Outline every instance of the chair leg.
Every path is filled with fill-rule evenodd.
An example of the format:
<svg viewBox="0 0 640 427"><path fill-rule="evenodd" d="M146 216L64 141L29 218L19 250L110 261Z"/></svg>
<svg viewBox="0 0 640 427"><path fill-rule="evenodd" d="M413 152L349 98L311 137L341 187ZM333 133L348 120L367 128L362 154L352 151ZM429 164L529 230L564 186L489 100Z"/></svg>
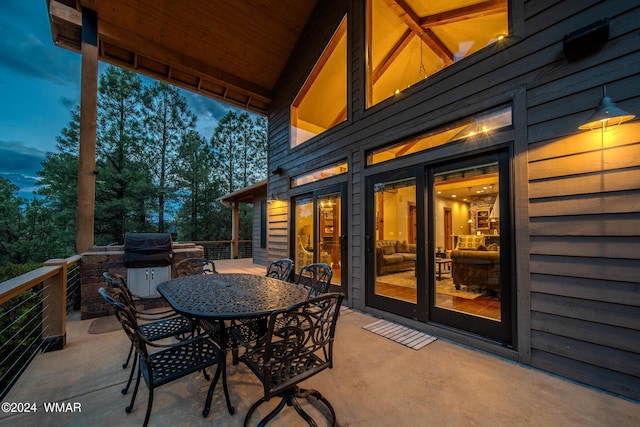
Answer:
<svg viewBox="0 0 640 427"><path fill-rule="evenodd" d="M138 390L140 382L141 376L141 371L139 367L137 370L137 375L136 382L132 396L132 398L129 406L125 408L125 412L130 413L132 410Z"/></svg>
<svg viewBox="0 0 640 427"><path fill-rule="evenodd" d="M258 406L266 401L263 397L254 403L250 408L247 413L245 417L244 423L244 427L248 427L248 422L251 417L251 416L255 410Z"/></svg>
<svg viewBox="0 0 640 427"><path fill-rule="evenodd" d="M143 427L147 427L151 412L153 401L153 386L149 386L149 395L146 413L145 420L144 419Z"/></svg>
<svg viewBox="0 0 640 427"><path fill-rule="evenodd" d="M275 409L272 411L264 418L259 422L258 427L262 427L266 426L268 422L272 420L285 406L288 402L288 398L283 398ZM247 422L249 414L247 414L247 418L245 418L245 427L247 426Z"/></svg>
<svg viewBox="0 0 640 427"><path fill-rule="evenodd" d="M127 394L128 391L132 382L133 377L134 373L136 370L137 362L137 358L135 358L131 367L131 369L128 381L125 387L121 390L122 394Z"/></svg>
<svg viewBox="0 0 640 427"><path fill-rule="evenodd" d="M133 352L133 348L134 348L133 344L131 344L127 358L124 364L122 365L123 369L126 369L129 363Z"/></svg>
<svg viewBox="0 0 640 427"><path fill-rule="evenodd" d="M317 424L315 422L307 412L302 409L302 408L295 397L292 397L289 403L293 406L296 411L309 425L313 427L317 427Z"/></svg>
<svg viewBox="0 0 640 427"><path fill-rule="evenodd" d="M330 413L332 418L332 425L335 426L337 425L336 415L334 410L332 406L328 400L322 396L322 394L316 390L313 389L309 390L303 389L299 389L296 397L303 398L309 400L309 397L312 396L323 403L326 406Z"/></svg>

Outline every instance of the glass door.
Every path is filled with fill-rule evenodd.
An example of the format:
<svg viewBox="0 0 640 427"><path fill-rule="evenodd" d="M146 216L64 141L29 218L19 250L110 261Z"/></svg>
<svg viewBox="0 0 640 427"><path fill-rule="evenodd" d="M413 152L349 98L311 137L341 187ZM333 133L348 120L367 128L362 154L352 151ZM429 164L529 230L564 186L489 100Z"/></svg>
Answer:
<svg viewBox="0 0 640 427"><path fill-rule="evenodd" d="M510 249L508 205L508 157L506 152L465 163L452 164L434 169L428 173L431 190L429 194L431 217L429 222L436 250L429 257L433 272L430 287L430 318L434 321L507 343L511 341L511 284L509 279Z"/></svg>
<svg viewBox="0 0 640 427"><path fill-rule="evenodd" d="M294 269L297 273L302 266L314 263L324 263L331 267L333 274L331 282L331 290L346 293L346 286L341 286L347 281L344 276L347 272L345 268L346 262L345 239L344 235L346 216L343 210L345 206L344 199L345 185L339 185L296 197L293 199L294 207L293 229L295 233L292 240L294 247L293 251Z"/></svg>
<svg viewBox="0 0 640 427"><path fill-rule="evenodd" d="M423 198L418 197L423 187L417 182L415 169L372 177L368 181L368 210L371 219L367 223L367 304L379 308L412 318L425 319L426 309L419 310L426 305L426 296L424 275L418 273L423 263L420 258L424 251L422 246L424 229L418 225L424 205Z"/></svg>

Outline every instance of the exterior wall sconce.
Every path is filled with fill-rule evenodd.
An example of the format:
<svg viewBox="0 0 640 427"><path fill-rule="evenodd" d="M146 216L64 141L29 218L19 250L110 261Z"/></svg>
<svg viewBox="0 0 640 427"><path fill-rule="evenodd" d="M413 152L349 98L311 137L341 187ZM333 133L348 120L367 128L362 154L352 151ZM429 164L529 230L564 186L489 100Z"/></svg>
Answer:
<svg viewBox="0 0 640 427"><path fill-rule="evenodd" d="M284 174L284 170L279 166L272 170L272 174L282 176Z"/></svg>
<svg viewBox="0 0 640 427"><path fill-rule="evenodd" d="M618 108L608 95L607 97L606 86L603 86L603 96L596 110L586 121L586 122L579 126L579 130L599 130L606 131L606 127L615 126L627 121L631 120L636 116Z"/></svg>
<svg viewBox="0 0 640 427"><path fill-rule="evenodd" d="M279 199L276 194L272 192L268 198L267 197L267 202L270 202L268 203L279 201Z"/></svg>

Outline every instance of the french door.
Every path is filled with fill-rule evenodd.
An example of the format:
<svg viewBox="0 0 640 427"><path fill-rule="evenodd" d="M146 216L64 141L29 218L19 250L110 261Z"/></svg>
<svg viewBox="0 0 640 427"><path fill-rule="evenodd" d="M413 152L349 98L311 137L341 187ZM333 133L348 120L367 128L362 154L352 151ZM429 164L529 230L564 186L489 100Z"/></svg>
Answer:
<svg viewBox="0 0 640 427"><path fill-rule="evenodd" d="M293 258L296 272L303 266L313 263L324 263L331 267L333 274L330 290L347 293L346 278L347 271L346 266L345 235L346 221L345 184L325 188L292 198L293 207L292 229L294 234L291 238Z"/></svg>
<svg viewBox="0 0 640 427"><path fill-rule="evenodd" d="M366 287L367 305L417 320L449 326L508 344L512 342L512 305L513 285L511 279L511 233L509 209L510 156L506 150L482 156L436 165L424 165L369 177L367 181L367 209L366 244L367 274Z"/></svg>

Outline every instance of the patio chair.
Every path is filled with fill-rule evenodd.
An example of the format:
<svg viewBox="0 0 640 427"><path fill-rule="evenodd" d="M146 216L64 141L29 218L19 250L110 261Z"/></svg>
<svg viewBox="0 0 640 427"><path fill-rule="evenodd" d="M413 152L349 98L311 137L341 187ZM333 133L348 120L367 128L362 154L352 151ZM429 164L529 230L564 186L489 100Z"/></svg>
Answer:
<svg viewBox="0 0 640 427"><path fill-rule="evenodd" d="M326 369L332 367L333 359L332 351L336 325L344 295L340 293L327 293L273 313L270 317L266 334L250 344L244 343L246 350L239 360L247 365L263 385L264 396L252 405L246 415L243 425L247 426L254 411L263 403L274 397L280 397L282 401L258 425L263 426L273 419L286 406L293 406L299 415L310 425L316 425L312 418L298 403L298 399L304 398L309 400L313 397L324 404L331 414L332 425L336 426L336 415L331 403L316 390L308 390L298 387L299 383Z"/></svg>
<svg viewBox="0 0 640 427"><path fill-rule="evenodd" d="M186 258L172 265L172 273L174 278L179 277L201 274L217 274L214 262L205 258Z"/></svg>
<svg viewBox="0 0 640 427"><path fill-rule="evenodd" d="M266 276L275 278L281 280L285 281L289 281L294 264L292 260L287 258L284 258L270 263L267 269Z"/></svg>
<svg viewBox="0 0 640 427"><path fill-rule="evenodd" d="M121 303L131 308L131 312L135 315L137 319L143 322L140 327L141 332L149 342L158 341L166 338L175 337L183 338L194 334L197 327L197 323L191 319L177 313L172 309L168 309L160 311L145 311L137 310L135 306L135 295L130 291L122 277L118 276L114 277L105 272L103 276L113 289L117 289L121 291L118 295ZM134 359L126 386L121 390L122 394L126 394L131 384L136 367L137 359ZM126 360L122 367L126 369L131 359L134 348L133 342L129 349L128 355Z"/></svg>
<svg viewBox="0 0 640 427"><path fill-rule="evenodd" d="M295 282L296 285L303 286L309 290L309 298L317 296L328 292L333 274L331 267L329 265L322 263L316 263L304 266L300 270Z"/></svg>
<svg viewBox="0 0 640 427"><path fill-rule="evenodd" d="M102 297L111 304L125 332L135 347L139 362L139 367L136 382L130 404L125 410L128 414L132 411L142 376L149 389L147 408L143 426L147 426L152 409L154 389L168 383L211 366L217 365L216 371L208 391L202 416L206 417L210 411L211 401L215 387L221 375L227 407L230 414L234 414L234 409L231 405L226 378L226 358L224 353L211 338L209 331L203 333L186 340L171 344L160 344L151 342L145 337L140 328L137 317L131 307L121 302L123 290L100 288L99 292ZM161 349L150 354L147 347L153 347Z"/></svg>
<svg viewBox="0 0 640 427"><path fill-rule="evenodd" d="M267 324L267 317L260 317L262 318L244 319L236 320L232 322L230 328L234 329L243 339L246 342L252 341L266 332ZM266 276L289 282L294 263L291 259L285 258L270 263L267 269ZM238 363L238 346L236 342L232 342L232 353L234 365Z"/></svg>

